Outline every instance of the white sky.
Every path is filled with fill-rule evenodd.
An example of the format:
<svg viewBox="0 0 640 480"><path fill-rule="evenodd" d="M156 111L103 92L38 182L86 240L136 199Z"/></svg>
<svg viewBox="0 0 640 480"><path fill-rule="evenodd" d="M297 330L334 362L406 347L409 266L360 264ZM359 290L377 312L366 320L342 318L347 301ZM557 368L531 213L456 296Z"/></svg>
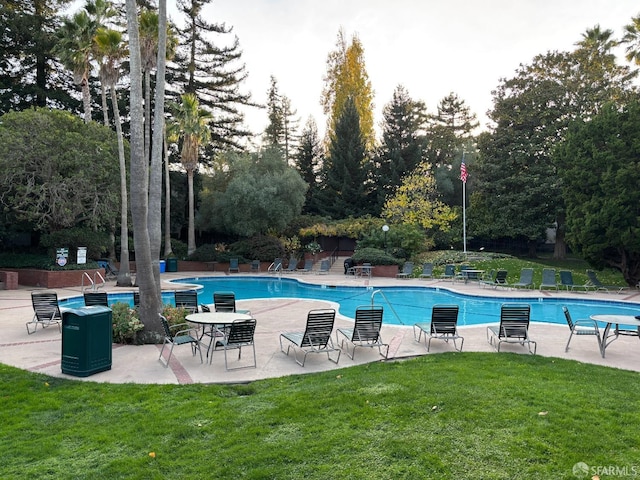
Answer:
<svg viewBox="0 0 640 480"><path fill-rule="evenodd" d="M429 112L435 113L438 102L452 91L462 98L484 126L487 121L485 113L492 108L492 90L498 86L500 78L511 78L520 64L529 64L535 55L554 50L571 50L587 29L599 24L602 29L611 29L618 39L633 16L640 14L640 3L636 0L221 0L215 0L204 10L207 21L225 23L238 36L248 74L243 90L251 92L255 101L265 103L271 75L276 76L280 92L290 98L303 126L309 116L313 116L322 136L326 119L319 104L328 53L334 49L339 29L343 27L348 38L357 33L363 45L366 68L374 90L375 118L376 126L382 121L381 108L389 102L397 85L403 84L413 99L425 101ZM246 123L255 133L261 133L267 125L266 110L251 109L246 112Z"/></svg>

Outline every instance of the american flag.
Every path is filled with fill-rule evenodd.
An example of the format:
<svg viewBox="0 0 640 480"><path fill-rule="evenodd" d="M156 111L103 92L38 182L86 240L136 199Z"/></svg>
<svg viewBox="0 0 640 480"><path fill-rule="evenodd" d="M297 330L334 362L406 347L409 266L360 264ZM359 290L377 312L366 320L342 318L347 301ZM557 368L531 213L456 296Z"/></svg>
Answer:
<svg viewBox="0 0 640 480"><path fill-rule="evenodd" d="M466 183L468 175L465 162L463 158L462 161L460 169L460 178L464 184L465 183Z"/></svg>

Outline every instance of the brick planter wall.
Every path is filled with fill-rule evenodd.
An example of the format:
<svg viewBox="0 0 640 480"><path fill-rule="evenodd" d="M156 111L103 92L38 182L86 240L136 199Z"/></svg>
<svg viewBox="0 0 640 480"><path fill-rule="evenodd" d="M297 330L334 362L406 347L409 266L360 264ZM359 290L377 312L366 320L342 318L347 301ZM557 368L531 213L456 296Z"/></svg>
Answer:
<svg viewBox="0 0 640 480"><path fill-rule="evenodd" d="M372 277L382 277L395 278L399 271L399 267L396 265L375 265L372 272Z"/></svg>
<svg viewBox="0 0 640 480"><path fill-rule="evenodd" d="M82 283L82 278L85 271L93 280L95 272L99 271L103 273L102 269L73 270L63 271L52 271L32 269L21 269L16 271L18 272L18 283L21 285L48 288L81 287Z"/></svg>

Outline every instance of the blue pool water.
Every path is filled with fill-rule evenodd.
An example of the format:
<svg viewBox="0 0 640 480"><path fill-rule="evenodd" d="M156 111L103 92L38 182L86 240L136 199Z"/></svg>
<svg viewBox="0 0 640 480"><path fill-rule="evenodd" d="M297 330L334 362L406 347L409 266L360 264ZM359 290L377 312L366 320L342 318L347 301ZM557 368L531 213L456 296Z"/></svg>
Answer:
<svg viewBox="0 0 640 480"><path fill-rule="evenodd" d="M459 304L459 325L473 325L498 322L501 303L526 303L531 305L531 320L565 324L562 306L568 307L574 319L586 318L594 314L613 314L640 315L640 304L610 300L597 300L586 298L570 298L544 297L536 298L488 297L461 294L438 288L417 286L377 287L361 287L314 285L300 282L296 280L270 277L193 277L177 280L181 282L200 285L198 292L199 303L213 303L213 291L234 291L237 300L264 298L296 298L326 300L338 303L340 314L353 318L357 306L370 305L373 296L375 304L384 306L384 322L388 324L412 325L416 322L425 320L434 304ZM118 301L133 304L132 294L110 294L108 302L113 303ZM78 307L83 305L83 297L75 297L60 305L68 307ZM173 303L173 292L163 292L163 302L169 304Z"/></svg>

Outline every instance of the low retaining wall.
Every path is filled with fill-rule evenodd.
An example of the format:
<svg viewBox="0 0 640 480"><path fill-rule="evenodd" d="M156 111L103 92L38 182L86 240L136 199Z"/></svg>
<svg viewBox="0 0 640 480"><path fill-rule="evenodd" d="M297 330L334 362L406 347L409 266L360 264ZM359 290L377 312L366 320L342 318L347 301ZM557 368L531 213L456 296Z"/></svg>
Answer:
<svg viewBox="0 0 640 480"><path fill-rule="evenodd" d="M3 284L3 288L6 290L13 290L18 289L19 279L19 275L17 271L0 271L0 280Z"/></svg>
<svg viewBox="0 0 640 480"><path fill-rule="evenodd" d="M52 271L32 269L21 269L17 270L18 276L18 282L20 285L47 288L53 288L78 287L82 285L82 278L85 271L93 280L95 272L105 273L102 269L72 270L56 271Z"/></svg>

